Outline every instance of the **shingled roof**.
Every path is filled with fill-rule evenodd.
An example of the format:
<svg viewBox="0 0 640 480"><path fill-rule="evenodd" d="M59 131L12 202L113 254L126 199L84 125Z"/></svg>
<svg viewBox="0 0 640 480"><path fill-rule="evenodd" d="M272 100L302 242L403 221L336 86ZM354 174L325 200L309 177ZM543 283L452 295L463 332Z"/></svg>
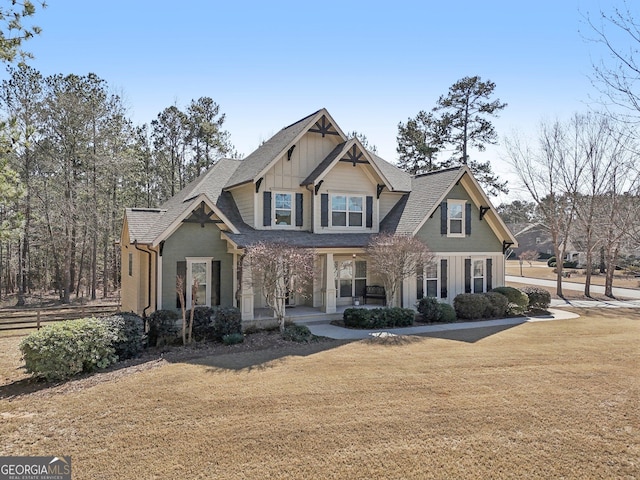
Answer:
<svg viewBox="0 0 640 480"><path fill-rule="evenodd" d="M188 210L193 210L196 206L194 200L204 194L215 205L219 204L220 210L224 213L230 212L234 213L228 204L227 197L221 198L222 190L240 164L240 160L224 158L220 160L206 172L197 178L164 203L159 209L127 209L126 213L129 229L130 241L148 244L153 242L175 221Z"/></svg>
<svg viewBox="0 0 640 480"><path fill-rule="evenodd" d="M380 224L381 231L399 234L413 235L425 218L433 212L445 195L465 171L464 166L425 174L410 178L411 185L410 193L406 194L390 211Z"/></svg>
<svg viewBox="0 0 640 480"><path fill-rule="evenodd" d="M316 116L321 112L326 112L323 108L282 129L253 152L242 161L234 176L228 182L227 187L232 187L253 181L257 175L281 155L284 150L288 148L297 137L312 127L317 120Z"/></svg>

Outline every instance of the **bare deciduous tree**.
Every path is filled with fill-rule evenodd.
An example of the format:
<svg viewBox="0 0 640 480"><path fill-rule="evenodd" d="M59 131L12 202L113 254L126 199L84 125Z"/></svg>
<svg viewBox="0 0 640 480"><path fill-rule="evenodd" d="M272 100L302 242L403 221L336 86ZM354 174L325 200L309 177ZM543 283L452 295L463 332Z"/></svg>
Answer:
<svg viewBox="0 0 640 480"><path fill-rule="evenodd" d="M312 281L313 277L315 255L313 251L303 248L297 248L288 244L263 242L251 246L246 249L246 255L244 260L250 267L254 288L260 288L267 304L273 311L279 323L280 331L284 333L287 298L291 298L295 295L303 297L309 293L309 287Z"/></svg>
<svg viewBox="0 0 640 480"><path fill-rule="evenodd" d="M537 260L540 256L539 252L535 250L528 250L523 252L522 251L519 255L519 259L522 261L526 261L530 265L528 266L532 267L532 262Z"/></svg>
<svg viewBox="0 0 640 480"><path fill-rule="evenodd" d="M433 261L433 255L427 246L417 238L411 236L383 233L373 237L367 248L368 261L370 266L371 272L379 276L385 288L387 302L387 306L391 307L395 305L397 294L403 281L415 275L419 265L427 265Z"/></svg>
<svg viewBox="0 0 640 480"><path fill-rule="evenodd" d="M579 189L581 176L585 166L585 160L578 147L579 122L575 118L566 124L556 121L552 123L541 122L537 148L532 148L522 142L516 137L507 140L507 149L510 160L521 182L537 205L539 213L550 232L555 255L558 260L557 269L556 292L558 296L562 296L562 260L565 256L569 237L576 214L576 205L574 200Z"/></svg>

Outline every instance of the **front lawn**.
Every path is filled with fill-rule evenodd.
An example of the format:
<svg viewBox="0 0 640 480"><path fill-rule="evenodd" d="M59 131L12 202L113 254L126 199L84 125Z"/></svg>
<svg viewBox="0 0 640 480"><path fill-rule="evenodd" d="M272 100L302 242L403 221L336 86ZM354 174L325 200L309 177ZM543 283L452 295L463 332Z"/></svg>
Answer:
<svg viewBox="0 0 640 480"><path fill-rule="evenodd" d="M155 359L151 369L140 365L10 397L23 376L16 368L15 338L0 337L0 364L0 455L72 455L74 479L151 478L290 479L313 478L355 479L494 478L640 478L640 409L639 312L631 309L580 310L581 319L533 323L510 327L442 333L437 337L389 337L349 343L282 344L268 350L220 350L203 357Z"/></svg>

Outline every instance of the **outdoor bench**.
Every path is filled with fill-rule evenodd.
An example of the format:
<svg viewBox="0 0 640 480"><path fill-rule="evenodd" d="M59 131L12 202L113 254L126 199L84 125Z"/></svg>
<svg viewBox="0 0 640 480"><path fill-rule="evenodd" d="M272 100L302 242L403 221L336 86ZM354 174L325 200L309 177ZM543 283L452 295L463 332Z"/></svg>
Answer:
<svg viewBox="0 0 640 480"><path fill-rule="evenodd" d="M378 299L382 300L383 306L386 306L386 294L384 286L372 285L368 285L365 287L364 298L364 303L366 304L368 299Z"/></svg>

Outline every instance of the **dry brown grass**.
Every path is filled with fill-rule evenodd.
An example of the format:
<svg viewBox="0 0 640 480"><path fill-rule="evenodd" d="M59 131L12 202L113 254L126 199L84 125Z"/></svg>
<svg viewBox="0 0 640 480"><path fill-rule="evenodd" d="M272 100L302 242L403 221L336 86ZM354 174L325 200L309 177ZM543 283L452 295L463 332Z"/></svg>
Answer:
<svg viewBox="0 0 640 480"><path fill-rule="evenodd" d="M299 479L478 478L640 478L640 392L638 342L640 327L638 311L601 309L581 312L582 319L526 324L517 327L444 334L439 338L427 337L324 345L325 350L282 350L265 361L258 351L212 356L193 361L163 365L71 391L48 389L0 402L0 455L72 455L75 479L141 478Z"/></svg>
<svg viewBox="0 0 640 480"><path fill-rule="evenodd" d="M554 268L546 266L546 262L536 261L530 267L528 262L524 262L522 268L522 275L527 277L552 280L556 281L557 275L553 272ZM621 287L638 289L640 286L640 279L627 274L623 271L616 271L614 274L614 287ZM571 277L562 280L568 282L579 283L584 285L585 281L584 269L563 269L571 272ZM506 275L521 276L520 264L518 260L508 260L506 263ZM605 281L604 275L592 275L591 284L603 286Z"/></svg>

